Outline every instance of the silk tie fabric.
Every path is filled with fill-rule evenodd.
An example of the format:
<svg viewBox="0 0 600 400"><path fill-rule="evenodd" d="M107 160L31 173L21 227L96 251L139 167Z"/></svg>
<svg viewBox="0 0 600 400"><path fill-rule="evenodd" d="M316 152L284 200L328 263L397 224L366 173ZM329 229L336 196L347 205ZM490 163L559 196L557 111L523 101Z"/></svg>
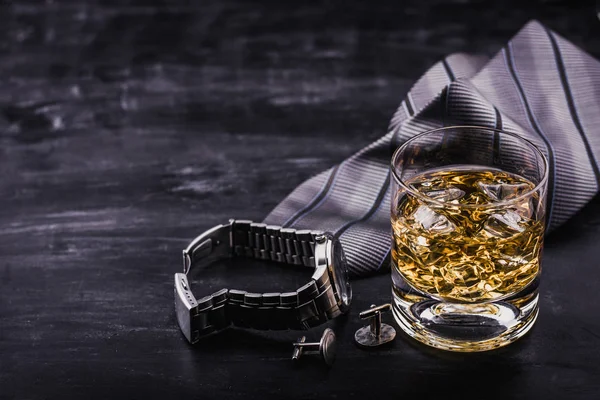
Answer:
<svg viewBox="0 0 600 400"><path fill-rule="evenodd" d="M498 128L516 133L534 142L545 154L549 163L549 180L547 204L548 223L547 232L557 228L586 204L597 192L600 186L600 174L597 160L600 156L600 62L536 21L531 21L503 48L492 58L455 53L432 66L414 85L393 116L386 135L339 164L302 183L267 216L265 223L287 227L328 231L340 239L344 248L351 276L358 277L388 270L391 244L389 163L394 150L412 136L431 129L452 125L474 125Z"/></svg>

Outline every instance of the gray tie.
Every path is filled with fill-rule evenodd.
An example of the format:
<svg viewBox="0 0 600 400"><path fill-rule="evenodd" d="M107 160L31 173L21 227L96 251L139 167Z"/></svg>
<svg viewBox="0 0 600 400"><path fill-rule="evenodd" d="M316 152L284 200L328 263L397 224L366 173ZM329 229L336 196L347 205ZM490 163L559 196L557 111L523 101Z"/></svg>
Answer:
<svg viewBox="0 0 600 400"><path fill-rule="evenodd" d="M265 223L301 229L317 229L334 233L342 241L351 274L356 277L388 269L391 242L390 215L390 196L388 166L393 151L407 139L424 131L443 126L464 124L494 127L517 133L537 144L547 156L550 165L548 195L549 230L557 228L586 204L598 192L600 177L597 159L600 155L600 62L536 21L531 21L493 58L460 54L452 54L431 67L415 84L395 112L386 135L339 164L302 183L267 216Z"/></svg>

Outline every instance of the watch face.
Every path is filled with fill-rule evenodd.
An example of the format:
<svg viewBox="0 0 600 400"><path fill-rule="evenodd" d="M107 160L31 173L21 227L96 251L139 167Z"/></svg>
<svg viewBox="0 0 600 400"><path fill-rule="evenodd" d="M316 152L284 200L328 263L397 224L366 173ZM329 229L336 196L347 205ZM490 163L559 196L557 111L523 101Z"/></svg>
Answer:
<svg viewBox="0 0 600 400"><path fill-rule="evenodd" d="M341 300L343 308L346 308L350 305L352 297L352 292L348 276L346 260L339 240L335 240L332 245L333 247L333 272L336 290Z"/></svg>

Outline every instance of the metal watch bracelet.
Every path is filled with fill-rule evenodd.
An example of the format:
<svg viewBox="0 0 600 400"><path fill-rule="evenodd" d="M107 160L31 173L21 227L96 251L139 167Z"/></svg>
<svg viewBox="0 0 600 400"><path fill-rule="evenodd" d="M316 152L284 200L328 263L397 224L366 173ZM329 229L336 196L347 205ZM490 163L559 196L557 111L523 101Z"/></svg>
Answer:
<svg viewBox="0 0 600 400"><path fill-rule="evenodd" d="M315 248L327 242L327 237L316 231L290 229L242 220L230 220L229 224L217 226L199 236L183 251L184 265L184 273L175 274L175 305L179 324L183 333L191 343L197 342L200 338L233 326L263 330L305 330L319 325L342 314L328 271L312 278L308 283L294 292L280 293L253 293L240 290L224 289L203 298L196 300L191 292L187 277L190 270L196 266L213 262L224 257L239 256L310 267L315 267Z"/></svg>

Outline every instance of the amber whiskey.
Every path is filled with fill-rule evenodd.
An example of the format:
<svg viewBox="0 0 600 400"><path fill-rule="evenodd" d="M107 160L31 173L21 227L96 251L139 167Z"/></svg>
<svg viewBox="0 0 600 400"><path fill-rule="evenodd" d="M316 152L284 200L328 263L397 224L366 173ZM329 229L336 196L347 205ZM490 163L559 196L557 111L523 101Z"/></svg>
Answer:
<svg viewBox="0 0 600 400"><path fill-rule="evenodd" d="M406 182L414 193L405 192L395 205L397 209L392 218L394 241L392 251L393 266L411 287L422 293L446 302L479 303L498 300L519 292L532 282L540 271L540 259L543 242L543 218L539 213L544 211L539 206L539 195L532 194L535 185L524 177L499 170L479 167L467 166L433 170L413 177Z"/></svg>

